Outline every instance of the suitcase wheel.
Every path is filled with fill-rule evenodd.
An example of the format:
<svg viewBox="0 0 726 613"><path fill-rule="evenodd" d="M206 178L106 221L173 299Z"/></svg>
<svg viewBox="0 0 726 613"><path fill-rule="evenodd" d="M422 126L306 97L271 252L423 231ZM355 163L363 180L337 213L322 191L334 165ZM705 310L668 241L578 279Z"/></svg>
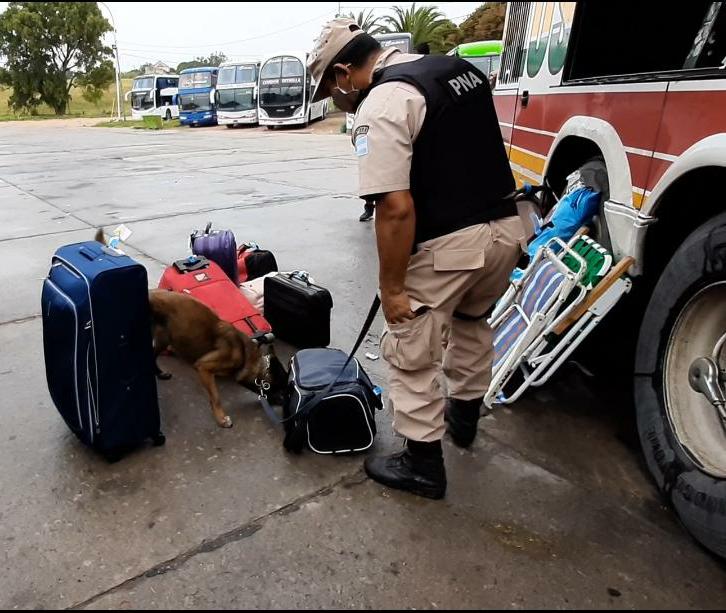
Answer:
<svg viewBox="0 0 726 613"><path fill-rule="evenodd" d="M163 433L159 433L153 437L152 438L152 443L154 447L159 447L165 445L166 439L165 435L161 434Z"/></svg>

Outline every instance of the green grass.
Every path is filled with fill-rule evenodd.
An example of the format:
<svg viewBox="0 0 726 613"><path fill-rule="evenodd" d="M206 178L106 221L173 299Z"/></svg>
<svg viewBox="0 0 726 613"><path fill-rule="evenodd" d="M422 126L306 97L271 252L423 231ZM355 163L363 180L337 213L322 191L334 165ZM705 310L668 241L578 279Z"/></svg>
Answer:
<svg viewBox="0 0 726 613"><path fill-rule="evenodd" d="M110 121L102 122L94 125L94 127L111 128L123 128L146 129L150 129L145 125L143 120L128 120L124 122ZM163 121L162 129L171 129L180 127L180 123L179 120Z"/></svg>
<svg viewBox="0 0 726 613"><path fill-rule="evenodd" d="M61 118L96 117L110 117L115 106L116 92L115 82L108 87L98 104L94 104L84 99L80 90L74 88L71 92L71 101L66 115L60 116L55 115L49 107L45 105L38 107L38 115L31 115L24 113L16 114L9 108L8 101L12 92L11 88L0 87L0 121L56 119ZM130 103L124 100L124 94L132 88L132 79L122 79L121 87L122 91L122 102L127 116L131 115Z"/></svg>

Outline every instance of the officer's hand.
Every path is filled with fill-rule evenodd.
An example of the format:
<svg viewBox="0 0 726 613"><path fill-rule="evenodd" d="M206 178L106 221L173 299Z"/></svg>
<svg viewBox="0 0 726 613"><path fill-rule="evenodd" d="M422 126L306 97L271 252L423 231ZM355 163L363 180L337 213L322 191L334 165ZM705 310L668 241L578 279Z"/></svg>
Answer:
<svg viewBox="0 0 726 613"><path fill-rule="evenodd" d="M416 317L415 313L411 309L409 296L404 292L396 293L382 293L381 300L383 310L386 321L390 324L396 324L403 323Z"/></svg>

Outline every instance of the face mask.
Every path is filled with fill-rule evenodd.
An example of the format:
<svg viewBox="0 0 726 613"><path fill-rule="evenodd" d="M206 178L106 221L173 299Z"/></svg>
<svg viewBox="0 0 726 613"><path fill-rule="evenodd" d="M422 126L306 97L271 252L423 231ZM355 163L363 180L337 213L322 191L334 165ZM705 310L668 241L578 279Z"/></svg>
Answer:
<svg viewBox="0 0 726 613"><path fill-rule="evenodd" d="M338 79L338 72L334 72L335 76L336 88L343 96L350 96L350 95L355 93L359 93L360 90L354 87L351 90L347 91L343 89L339 86ZM350 66L350 64L349 63L346 67Z"/></svg>
<svg viewBox="0 0 726 613"><path fill-rule="evenodd" d="M351 113L355 113L359 105L360 93L358 90L353 91L344 95L341 91L335 88L331 91L331 95L336 107L345 112Z"/></svg>
<svg viewBox="0 0 726 613"><path fill-rule="evenodd" d="M331 94L332 97L336 106L342 110L351 113L356 111L359 104L360 96L360 89L353 87L349 90L342 89L338 83L338 74L336 71L335 76L336 87L332 89Z"/></svg>

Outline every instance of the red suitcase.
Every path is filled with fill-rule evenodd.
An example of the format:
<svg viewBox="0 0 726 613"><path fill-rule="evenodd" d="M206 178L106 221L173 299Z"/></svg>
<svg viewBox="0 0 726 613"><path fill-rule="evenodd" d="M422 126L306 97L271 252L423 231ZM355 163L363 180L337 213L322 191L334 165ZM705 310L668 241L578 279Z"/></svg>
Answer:
<svg viewBox="0 0 726 613"><path fill-rule="evenodd" d="M212 309L220 318L229 322L245 334L252 338L263 338L270 341L272 329L270 325L242 294L239 288L234 284L217 264L200 256L193 256L185 260L179 260L165 270L159 283L159 288L189 294Z"/></svg>

